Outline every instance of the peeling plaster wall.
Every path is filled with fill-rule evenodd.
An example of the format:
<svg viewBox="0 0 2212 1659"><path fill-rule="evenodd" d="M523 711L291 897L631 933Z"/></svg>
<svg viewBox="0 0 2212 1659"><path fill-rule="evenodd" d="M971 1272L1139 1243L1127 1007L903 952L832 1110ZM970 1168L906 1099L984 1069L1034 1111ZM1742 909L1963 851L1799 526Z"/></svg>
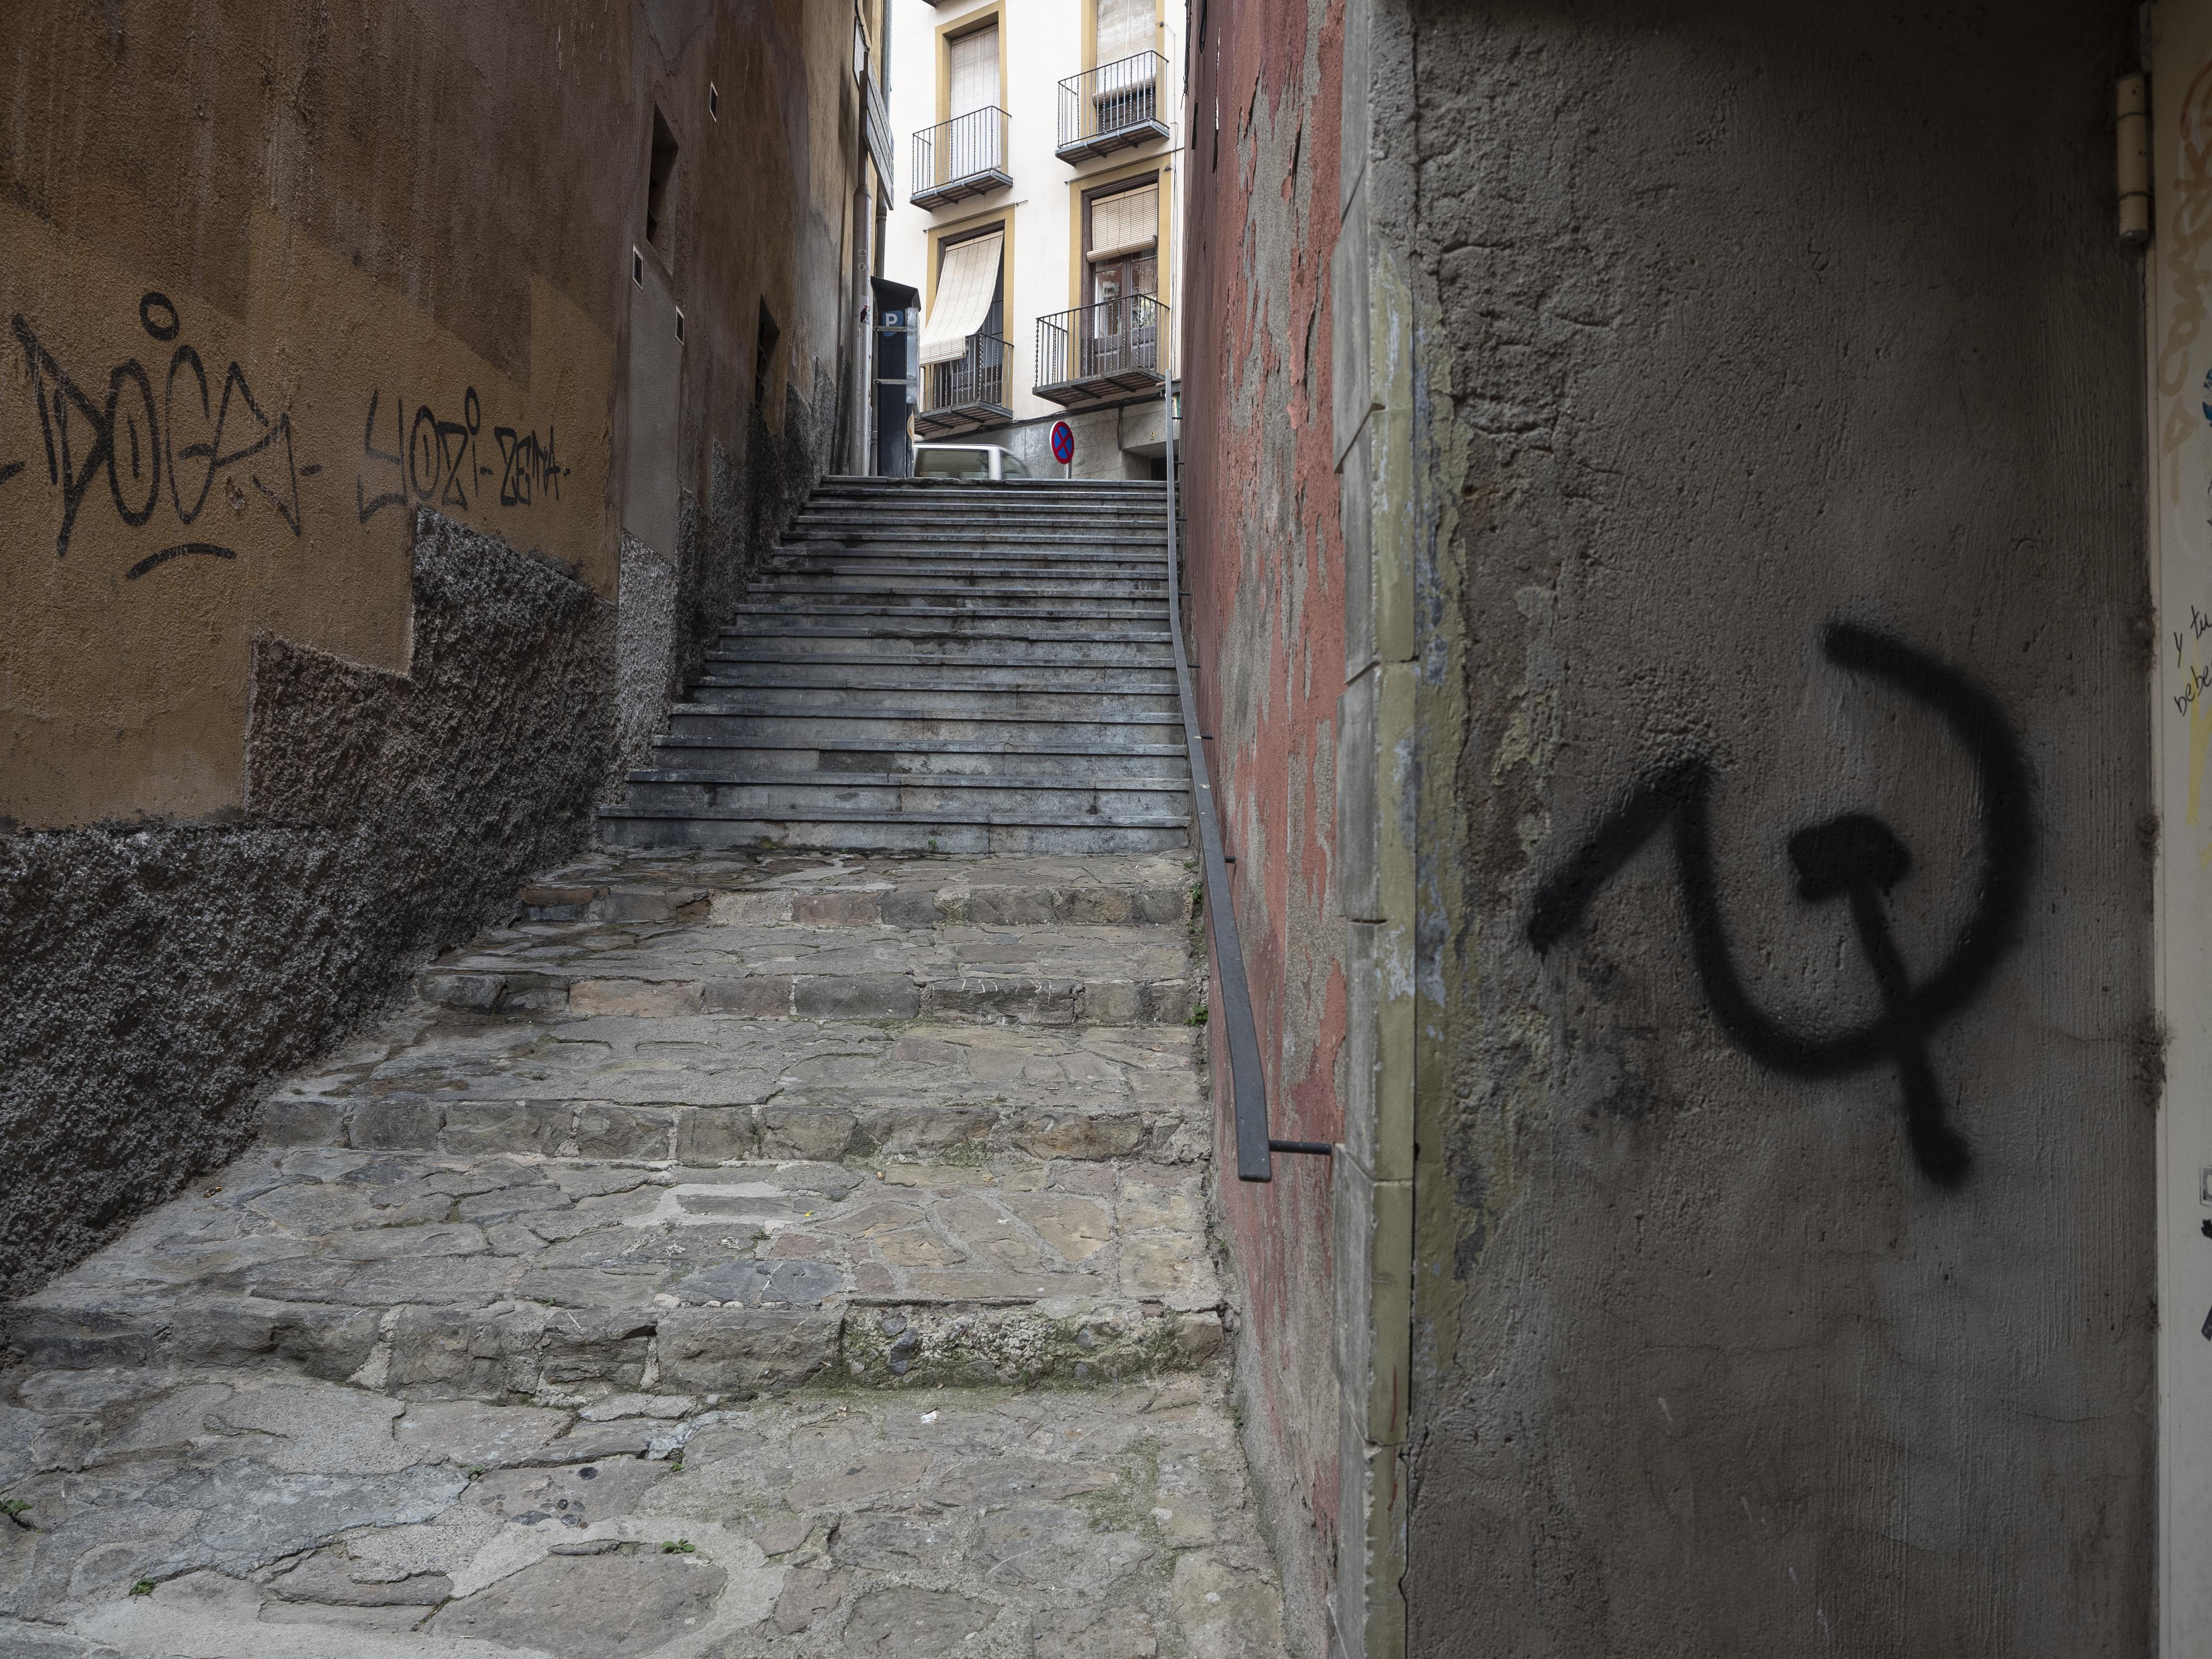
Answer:
<svg viewBox="0 0 2212 1659"><path fill-rule="evenodd" d="M757 566L860 419L848 403L868 194L850 11L798 0L562 0L503 10L411 1L349 11L286 0L114 0L102 7L16 7L0 45L0 1294L29 1288L241 1145L263 1085L325 1050L400 987L414 963L495 916L528 871L582 844L614 763L653 731ZM656 111L679 146L652 239L645 228ZM622 536L633 511L667 529L652 549ZM763 306L780 331L764 366L757 349ZM639 335L647 289L668 334Z"/></svg>
<svg viewBox="0 0 2212 1659"><path fill-rule="evenodd" d="M1262 1048L1274 1136L1333 1142L1342 1133L1341 1070L1346 1062L1346 929L1335 893L1337 705L1346 686L1346 591L1331 433L1329 270L1339 215L1339 100L1343 26L1341 0L1207 6L1205 38L1193 29L1185 196L1186 326L1184 392L1182 445L1193 653L1224 819L1223 830ZM1321 1655L1336 1541L1339 1390L1332 1366L1334 1275L1328 1161L1279 1154L1271 1185L1220 1183L1242 1305L1237 1371L1247 1442L1271 1537L1285 1571L1286 1626L1294 1652ZM1212 1045L1224 1171L1236 1167L1219 1022Z"/></svg>
<svg viewBox="0 0 2212 1659"><path fill-rule="evenodd" d="M1410 1652L1424 1655L2143 1655L2154 1600L2154 1102L2140 266L2113 234L2112 83L2136 62L2135 7L2111 3L1886 8L1416 2L1394 10L1410 45L1404 78L1376 85L1377 125L1409 134L1419 157L1413 222L1437 565L1424 664L1425 1008L1409 1509ZM1923 1035L1929 1087L1972 1151L1961 1181L1906 1133L1912 1057L1894 1042L1824 1074L1745 1011L1817 1041L1879 1018L1875 930L1893 939L1909 999L1963 949L1974 983ZM1877 817L1910 857L1847 897L1799 896L1819 848L1790 838L1849 812ZM1834 623L1858 624L1942 667L1935 677L1887 677L1823 640ZM2017 745L2025 786L1978 766L1967 736L1980 706L1984 748ZM1598 831L1641 781L1670 784L1607 848ZM1730 953L1743 1000L1691 947L1698 916ZM1547 948L1531 945L1540 884L1564 876ZM1992 867L2026 883L2017 912L1981 908ZM1703 799L1711 836L1686 851L1672 832ZM1851 827L1863 869L1881 836Z"/></svg>

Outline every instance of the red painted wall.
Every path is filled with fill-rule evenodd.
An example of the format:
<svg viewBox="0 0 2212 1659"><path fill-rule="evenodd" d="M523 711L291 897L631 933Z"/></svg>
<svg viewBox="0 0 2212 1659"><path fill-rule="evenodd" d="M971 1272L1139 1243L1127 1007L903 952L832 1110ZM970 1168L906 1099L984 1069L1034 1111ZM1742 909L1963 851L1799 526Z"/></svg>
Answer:
<svg viewBox="0 0 2212 1659"><path fill-rule="evenodd" d="M1336 702L1344 687L1344 570L1330 428L1328 272L1338 224L1342 0L1193 0L1184 164L1183 495L1192 647L1227 853L1277 1138L1333 1141L1340 1135L1340 1076L1345 1036L1344 924L1334 897ZM1249 1454L1285 1573L1290 1633L1299 1651L1321 1653L1335 1529L1338 1391L1331 1364L1332 1287L1328 1159L1278 1154L1272 1185L1237 1182L1224 1050L1218 1019L1212 1042L1222 1197L1239 1286L1238 1378Z"/></svg>

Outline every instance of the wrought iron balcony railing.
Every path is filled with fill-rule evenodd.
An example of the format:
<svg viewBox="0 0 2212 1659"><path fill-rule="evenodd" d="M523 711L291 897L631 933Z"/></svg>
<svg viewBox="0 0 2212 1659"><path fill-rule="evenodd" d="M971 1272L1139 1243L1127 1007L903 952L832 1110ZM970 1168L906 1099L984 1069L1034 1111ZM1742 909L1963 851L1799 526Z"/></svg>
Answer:
<svg viewBox="0 0 2212 1659"><path fill-rule="evenodd" d="M1148 50L1060 82L1057 156L1073 162L1168 136L1169 89L1166 58Z"/></svg>
<svg viewBox="0 0 2212 1659"><path fill-rule="evenodd" d="M1130 401L1135 398L1158 396L1168 365L1170 342L1169 308L1152 295L1137 293L1038 319L1035 391L1036 396L1072 409Z"/></svg>
<svg viewBox="0 0 2212 1659"><path fill-rule="evenodd" d="M952 435L1010 421L1007 341L996 336L980 333L969 336L963 355L958 359L921 366L921 404L915 419L917 431L925 438Z"/></svg>
<svg viewBox="0 0 2212 1659"><path fill-rule="evenodd" d="M914 168L909 201L916 206L930 209L1012 185L1008 165L1009 118L1006 112L995 106L979 109L914 134Z"/></svg>

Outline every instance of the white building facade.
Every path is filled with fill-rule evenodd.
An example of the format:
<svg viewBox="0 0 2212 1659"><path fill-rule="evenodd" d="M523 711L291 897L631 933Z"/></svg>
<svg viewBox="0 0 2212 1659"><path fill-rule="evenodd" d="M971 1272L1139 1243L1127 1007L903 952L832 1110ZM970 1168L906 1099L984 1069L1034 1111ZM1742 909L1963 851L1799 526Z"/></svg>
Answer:
<svg viewBox="0 0 2212 1659"><path fill-rule="evenodd" d="M884 274L920 291L918 439L1001 443L1040 475L1061 471L1048 447L1052 422L1066 417L1076 436L1075 477L1141 477L1164 475L1164 384L1175 371L1176 112L1181 104L1185 6L1178 0L890 0L890 121L897 149L896 206L887 224Z"/></svg>

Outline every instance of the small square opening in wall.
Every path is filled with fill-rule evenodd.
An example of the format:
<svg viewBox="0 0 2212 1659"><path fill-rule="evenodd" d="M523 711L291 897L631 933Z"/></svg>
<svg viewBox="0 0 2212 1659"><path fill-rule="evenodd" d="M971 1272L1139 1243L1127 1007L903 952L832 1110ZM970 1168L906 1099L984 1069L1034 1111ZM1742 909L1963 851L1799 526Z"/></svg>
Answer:
<svg viewBox="0 0 2212 1659"><path fill-rule="evenodd" d="M642 263L641 253L633 246L633 256L632 274L634 284L642 287Z"/></svg>
<svg viewBox="0 0 2212 1659"><path fill-rule="evenodd" d="M684 342L685 332L684 313L680 307L675 311L675 335L679 343Z"/></svg>
<svg viewBox="0 0 2212 1659"><path fill-rule="evenodd" d="M719 119L719 88L711 82L708 89L708 110L711 119Z"/></svg>

